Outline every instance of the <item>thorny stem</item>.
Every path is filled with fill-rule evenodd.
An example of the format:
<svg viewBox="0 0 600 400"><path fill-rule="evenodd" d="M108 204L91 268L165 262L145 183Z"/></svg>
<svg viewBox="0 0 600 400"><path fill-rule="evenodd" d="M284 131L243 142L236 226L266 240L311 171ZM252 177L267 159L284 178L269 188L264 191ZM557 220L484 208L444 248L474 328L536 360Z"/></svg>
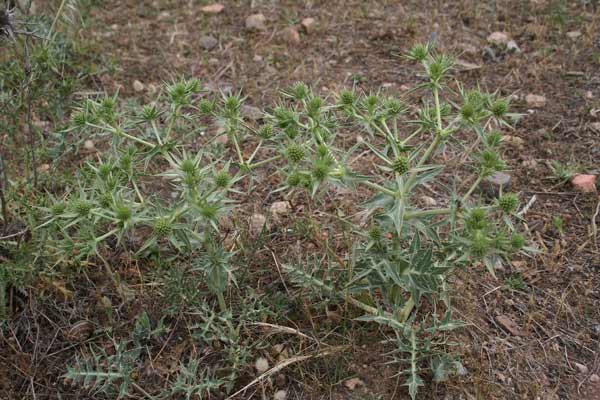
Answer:
<svg viewBox="0 0 600 400"><path fill-rule="evenodd" d="M226 303L222 292L218 292L217 295L219 306L222 312L224 313L228 311L227 305Z"/></svg>
<svg viewBox="0 0 600 400"><path fill-rule="evenodd" d="M4 224L4 229L6 230L8 226L8 212L5 195L5 190L8 186L8 180L6 176L6 172L4 166L4 159L2 154L0 151L0 199L2 211L2 215Z"/></svg>
<svg viewBox="0 0 600 400"><path fill-rule="evenodd" d="M465 195L463 196L462 201L464 203L481 182L483 179L484 178L480 175L477 179L472 185Z"/></svg>
<svg viewBox="0 0 600 400"><path fill-rule="evenodd" d="M233 134L232 132L231 137L232 137L235 148L237 154L239 159L240 165L244 165L245 163L237 138L234 132Z"/></svg>
<svg viewBox="0 0 600 400"><path fill-rule="evenodd" d="M37 175L35 148L35 132L32 121L32 91L31 87L32 83L32 74L28 42L29 38L25 36L24 41L24 55L26 83L27 109L27 126L29 139L30 157L33 178L34 188L37 187L38 176Z"/></svg>
<svg viewBox="0 0 600 400"><path fill-rule="evenodd" d="M151 148L152 149L156 148L156 145L144 140L128 134L123 131L123 130L109 126L101 126L88 122L85 124L94 128L105 130L112 133L129 139Z"/></svg>
<svg viewBox="0 0 600 400"><path fill-rule="evenodd" d="M412 219L422 217L441 215L451 214L454 210L450 208L440 208L442 209L424 210L409 212L404 213L404 218L407 219Z"/></svg>
<svg viewBox="0 0 600 400"><path fill-rule="evenodd" d="M259 161L250 165L249 166L250 169L253 169L263 165L266 164L279 160L281 157L282 159L282 155L277 155L267 159Z"/></svg>
<svg viewBox="0 0 600 400"><path fill-rule="evenodd" d="M391 196L397 196L397 192L391 190L387 188L373 182L366 180L364 181L358 181L361 183L378 191L382 192Z"/></svg>

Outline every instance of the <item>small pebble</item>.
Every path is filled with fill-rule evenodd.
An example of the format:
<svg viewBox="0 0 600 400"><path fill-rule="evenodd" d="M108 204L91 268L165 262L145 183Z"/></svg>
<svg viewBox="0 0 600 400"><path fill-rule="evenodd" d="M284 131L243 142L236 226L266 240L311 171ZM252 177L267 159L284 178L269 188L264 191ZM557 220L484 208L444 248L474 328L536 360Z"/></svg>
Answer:
<svg viewBox="0 0 600 400"><path fill-rule="evenodd" d="M289 44L296 45L294 44L299 44L301 41L300 36L298 30L294 27L289 27L285 29L284 29L281 34L284 41Z"/></svg>
<svg viewBox="0 0 600 400"><path fill-rule="evenodd" d="M218 14L224 11L225 6L219 3L212 3L214 4L207 5L200 8L200 11L207 14Z"/></svg>
<svg viewBox="0 0 600 400"><path fill-rule="evenodd" d="M487 41L492 44L499 45L504 45L508 43L510 39L509 40L509 36L506 33L497 31L492 33L487 37Z"/></svg>
<svg viewBox="0 0 600 400"><path fill-rule="evenodd" d="M210 35L206 35L201 37L200 36L199 42L198 42L200 46L201 47L206 50L211 50L215 48L218 44L218 40L214 37Z"/></svg>
<svg viewBox="0 0 600 400"><path fill-rule="evenodd" d="M596 192L596 179L597 179L596 175L584 174L580 175L577 175L572 178L571 182L574 188L578 191L584 193L591 193Z"/></svg>
<svg viewBox="0 0 600 400"><path fill-rule="evenodd" d="M86 140L84 143L84 147L85 149L90 151L95 150L95 145L93 141L91 140Z"/></svg>
<svg viewBox="0 0 600 400"><path fill-rule="evenodd" d="M316 20L314 18L308 17L309 18L305 18L301 21L301 25L305 33L309 34L313 32Z"/></svg>
<svg viewBox="0 0 600 400"><path fill-rule="evenodd" d="M273 399L276 400L286 400L287 398L287 391L283 390L279 390L274 394Z"/></svg>
<svg viewBox="0 0 600 400"><path fill-rule="evenodd" d="M267 29L266 24L266 19L264 15L262 14L254 14L247 17L245 23L246 29L251 30L263 31Z"/></svg>
<svg viewBox="0 0 600 400"><path fill-rule="evenodd" d="M133 85L134 90L137 92L141 92L145 89L145 85L140 81L138 80L134 80Z"/></svg>
<svg viewBox="0 0 600 400"><path fill-rule="evenodd" d="M261 357L256 359L255 364L255 368L259 374L265 373L269 368L269 363L267 359L263 357Z"/></svg>
<svg viewBox="0 0 600 400"><path fill-rule="evenodd" d="M528 106L532 108L541 108L545 106L546 104L546 99L544 96L540 95L532 94L528 94L525 99Z"/></svg>

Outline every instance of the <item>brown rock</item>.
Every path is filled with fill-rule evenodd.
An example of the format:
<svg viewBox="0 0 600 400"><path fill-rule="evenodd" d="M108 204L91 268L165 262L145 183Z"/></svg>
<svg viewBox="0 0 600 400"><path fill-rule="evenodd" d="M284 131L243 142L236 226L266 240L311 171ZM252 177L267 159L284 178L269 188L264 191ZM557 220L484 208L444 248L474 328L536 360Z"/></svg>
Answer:
<svg viewBox="0 0 600 400"><path fill-rule="evenodd" d="M346 386L349 390L354 391L357 387L366 385L365 384L364 381L357 377L349 379L345 381L344 382L344 386Z"/></svg>
<svg viewBox="0 0 600 400"><path fill-rule="evenodd" d="M291 207L290 203L287 201L277 201L272 204L270 208L270 211L273 216L273 217L278 218L284 217L286 215L290 213Z"/></svg>
<svg viewBox="0 0 600 400"><path fill-rule="evenodd" d="M37 171L41 173L45 173L45 172L49 171L50 167L50 165L46 163L42 164L37 168Z"/></svg>
<svg viewBox="0 0 600 400"><path fill-rule="evenodd" d="M587 366L583 364L579 363L574 363L575 367L578 369L581 374L586 375L589 373L589 370Z"/></svg>
<svg viewBox="0 0 600 400"><path fill-rule="evenodd" d="M287 398L287 391L283 390L280 390L276 391L273 397L273 400L286 400Z"/></svg>
<svg viewBox="0 0 600 400"><path fill-rule="evenodd" d="M492 44L499 45L503 45L507 44L510 39L508 35L506 33L497 31L492 33L487 37L487 41Z"/></svg>
<svg viewBox="0 0 600 400"><path fill-rule="evenodd" d="M301 21L301 25L304 32L308 34L312 33L314 30L316 21L314 18L308 17L309 18L305 18Z"/></svg>
<svg viewBox="0 0 600 400"><path fill-rule="evenodd" d="M503 134L502 139L503 142L515 147L518 149L523 149L524 147L525 141L521 138L517 136L508 135L504 135Z"/></svg>
<svg viewBox="0 0 600 400"><path fill-rule="evenodd" d="M206 50L211 50L215 48L218 44L218 40L214 37L210 35L207 35L200 37L199 42L198 42L201 47Z"/></svg>
<svg viewBox="0 0 600 400"><path fill-rule="evenodd" d="M93 328L92 324L88 321L80 321L71 326L71 327L67 333L68 338L73 341L82 341L87 339L91 336L93 332Z"/></svg>
<svg viewBox="0 0 600 400"><path fill-rule="evenodd" d="M266 24L266 19L264 15L262 14L255 14L248 16L245 21L245 23L246 29L250 30L254 30L263 31L267 29Z"/></svg>
<svg viewBox="0 0 600 400"><path fill-rule="evenodd" d="M597 177L596 175L591 175L577 175L572 178L571 183L576 190L583 193L591 193L596 192L596 185L595 185Z"/></svg>
<svg viewBox="0 0 600 400"><path fill-rule="evenodd" d="M526 102L529 107L534 108L541 108L545 106L546 104L546 99L544 96L540 95L532 94L528 94L526 97Z"/></svg>
<svg viewBox="0 0 600 400"><path fill-rule="evenodd" d="M496 320L502 327L504 329L514 336L523 336L523 334L516 323L511 319L505 315L501 315L496 317Z"/></svg>
<svg viewBox="0 0 600 400"><path fill-rule="evenodd" d="M223 5L219 3L212 3L214 4L207 5L203 7L201 7L200 11L207 14L218 14L224 11L224 5Z"/></svg>
<svg viewBox="0 0 600 400"><path fill-rule="evenodd" d="M285 29L284 29L281 34L284 41L289 44L295 45L300 43L301 41L300 36L298 30L294 27L289 27Z"/></svg>
<svg viewBox="0 0 600 400"><path fill-rule="evenodd" d="M89 151L91 151L95 150L95 143L91 140L86 140L84 143L84 148Z"/></svg>
<svg viewBox="0 0 600 400"><path fill-rule="evenodd" d="M145 85L140 81L138 80L134 80L133 85L134 90L137 92L141 92L145 89Z"/></svg>
<svg viewBox="0 0 600 400"><path fill-rule="evenodd" d="M267 359L263 357L260 357L256 359L255 363L255 367L258 373L261 374L265 372L269 369L269 363Z"/></svg>

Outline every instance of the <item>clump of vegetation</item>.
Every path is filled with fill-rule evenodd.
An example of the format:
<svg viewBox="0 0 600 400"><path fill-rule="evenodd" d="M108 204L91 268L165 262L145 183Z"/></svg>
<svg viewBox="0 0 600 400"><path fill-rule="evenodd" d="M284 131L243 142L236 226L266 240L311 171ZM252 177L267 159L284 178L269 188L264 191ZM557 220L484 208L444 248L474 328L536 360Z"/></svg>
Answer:
<svg viewBox="0 0 600 400"><path fill-rule="evenodd" d="M476 90L469 90L449 80L454 61L427 45L416 45L405 57L421 65L426 78L414 91L425 93L420 104L409 104L408 99L344 90L332 98L322 98L303 82L283 91L280 103L264 112L260 125L249 122L243 114L243 97L238 94L209 95L197 79L178 79L166 84L161 95L149 104L123 106L118 96L103 95L86 98L73 110L63 107L77 82L56 78L57 52L70 48L52 35L53 22L48 30L41 32L41 44L31 50L28 37L21 43L40 69L28 69L15 62L4 64L1 85L15 91L21 81L37 82L39 86L26 85L25 102L3 99L13 112L1 122L13 130L23 125L19 116L41 109L37 114L68 121L48 142L40 143L41 134L29 124L29 169L24 179L2 185L3 227L19 218L31 236L14 241L3 238L2 249L14 263L3 265L1 293L20 278L16 265L37 266L36 276L76 276L100 265L122 301L131 301L134 293L118 272L120 259L135 260L155 270L165 308L162 317L154 321L145 313L139 315L131 337L120 340L111 337L114 352L89 346L64 373L68 383L81 384L93 393L124 397L135 391L149 395L135 380L153 351L162 352L161 337L172 328L165 318L181 312L197 321L187 328L200 345L219 358L210 367L202 368L197 354L191 355L157 396L196 398L219 391L232 392L262 344L247 341L241 331L274 315L274 308L255 298L243 269L240 240L231 240L224 224L240 212L239 205L261 185L267 185L263 172L276 172L280 181L269 190L295 203L306 202L315 216L333 190L369 195L358 218L342 218L349 246L295 259L283 256L282 280L297 285L295 297L324 299L325 304L349 305L358 321L378 324L389 333L390 361L397 364L412 398L425 383L425 369L437 381L442 381L461 364L447 351L447 332L464 325L452 317L450 276L458 269L485 267L492 275L497 264L525 250L525 237L518 227L519 196L509 192L486 204L476 194L482 180L506 167L499 153L500 129L511 124L508 100ZM90 140L103 151L60 180L45 183L44 191L37 186L36 158L53 156L55 164L81 141ZM468 160L464 177L457 170L453 182L444 181L443 206L421 207L419 200L421 187L436 183L445 167L435 156L449 146ZM37 105L37 93L57 93L57 105L47 104L47 111ZM355 160L367 155L376 161L375 170L364 170ZM339 134L350 130L363 138L349 147ZM17 201L15 192L32 192L32 199ZM332 204L336 216L345 215L341 205Z"/></svg>

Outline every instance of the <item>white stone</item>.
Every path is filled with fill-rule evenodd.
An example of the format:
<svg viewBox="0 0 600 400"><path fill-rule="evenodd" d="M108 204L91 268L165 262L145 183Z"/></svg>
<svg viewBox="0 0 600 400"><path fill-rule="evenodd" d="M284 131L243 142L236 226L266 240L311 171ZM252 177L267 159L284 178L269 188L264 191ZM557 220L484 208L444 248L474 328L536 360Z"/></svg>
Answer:
<svg viewBox="0 0 600 400"><path fill-rule="evenodd" d="M273 399L274 400L286 400L287 398L287 392L284 390L279 390L274 394Z"/></svg>
<svg viewBox="0 0 600 400"><path fill-rule="evenodd" d="M269 363L267 359L263 357L260 357L256 359L255 363L255 367L258 373L262 374L262 373L266 372L269 368Z"/></svg>
<svg viewBox="0 0 600 400"><path fill-rule="evenodd" d="M134 90L137 92L141 92L145 89L145 85L140 81L138 80L134 80L133 85Z"/></svg>
<svg viewBox="0 0 600 400"><path fill-rule="evenodd" d="M528 106L534 108L541 108L545 106L546 104L546 99L544 96L540 95L532 94L528 94L525 99Z"/></svg>
<svg viewBox="0 0 600 400"><path fill-rule="evenodd" d="M262 14L254 14L247 17L245 23L246 28L250 30L257 30L262 31L267 29L266 24L266 19L264 15Z"/></svg>
<svg viewBox="0 0 600 400"><path fill-rule="evenodd" d="M505 45L509 42L510 38L509 37L506 33L497 31L492 33L487 37L487 41L490 43L497 45Z"/></svg>

